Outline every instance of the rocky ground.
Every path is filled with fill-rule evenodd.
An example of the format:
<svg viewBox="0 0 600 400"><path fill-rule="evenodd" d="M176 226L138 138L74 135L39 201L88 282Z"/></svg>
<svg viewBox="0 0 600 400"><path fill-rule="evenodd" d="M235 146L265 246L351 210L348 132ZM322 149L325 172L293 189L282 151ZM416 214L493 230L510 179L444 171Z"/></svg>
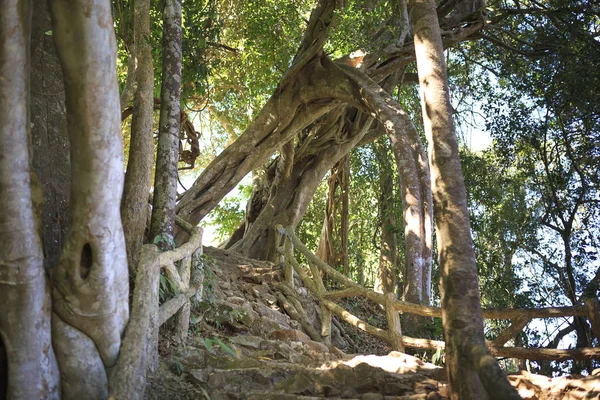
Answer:
<svg viewBox="0 0 600 400"><path fill-rule="evenodd" d="M359 355L347 353L368 350L379 354L390 351L385 344L369 340L336 322L332 328L332 346L311 339L306 324L290 318L285 309L292 314L301 314L317 332L320 328L319 318L320 310L315 299L302 288L296 288L295 293L279 289L281 281L281 269L276 265L247 259L213 248L206 248L207 260L215 274L207 276L203 300L195 307L190 334L186 343L177 345L168 340L168 331L160 342L161 368L150 380L145 397L150 400L185 399L236 400L302 399L306 400L319 398L388 400L446 399L446 388L443 369L404 353L390 352L386 355ZM525 400L594 399L600 398L600 378L564 377L552 379L522 372L509 378Z"/></svg>

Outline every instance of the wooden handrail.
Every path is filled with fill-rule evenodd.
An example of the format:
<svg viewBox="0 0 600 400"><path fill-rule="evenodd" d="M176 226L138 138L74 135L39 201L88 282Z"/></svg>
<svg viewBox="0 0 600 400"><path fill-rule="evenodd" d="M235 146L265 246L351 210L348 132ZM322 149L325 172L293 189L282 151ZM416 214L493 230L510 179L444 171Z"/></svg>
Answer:
<svg viewBox="0 0 600 400"><path fill-rule="evenodd" d="M349 287L341 291L328 292L325 297L332 298L352 296L360 294L381 305L385 305L385 296L381 294L362 287L321 260L310 251L289 228L286 229L279 226L291 240L295 248L306 257L309 261L317 266L325 273L332 278ZM570 316L588 316L588 311L585 306L554 307L525 309L482 309L484 318L493 319L508 319L525 318L529 319L540 318L550 318ZM436 317L441 318L441 308L411 303L400 300L395 300L393 304L394 308L398 311L429 317Z"/></svg>
<svg viewBox="0 0 600 400"><path fill-rule="evenodd" d="M362 287L321 260L306 247L295 234L291 228L284 228L279 224L276 228L278 232L286 237L284 256L287 265L291 265L301 278L306 286L320 301L322 306L352 325L391 344L396 350L404 347L424 349L437 349L445 347L445 343L441 341L414 338L402 336L400 324L394 313L403 312L429 317L441 317L441 308L416 304L395 299ZM525 309L483 309L483 317L490 319L500 319L513 320L512 324L507 328L494 340L486 343L493 356L537 360L596 359L600 358L600 348L583 348L570 350L514 347L502 347L505 343L517 334L534 318L552 318L570 316L584 316L589 318L592 323L595 334L600 338L600 306L597 301L588 300L585 305L566 307L553 307ZM331 300L359 295L363 296L385 307L389 327L387 331L381 330L356 317ZM309 277L306 271L293 256L293 247L306 257L311 267L312 274L321 277L311 266L314 266L347 288L328 292ZM286 270L286 274L293 273Z"/></svg>

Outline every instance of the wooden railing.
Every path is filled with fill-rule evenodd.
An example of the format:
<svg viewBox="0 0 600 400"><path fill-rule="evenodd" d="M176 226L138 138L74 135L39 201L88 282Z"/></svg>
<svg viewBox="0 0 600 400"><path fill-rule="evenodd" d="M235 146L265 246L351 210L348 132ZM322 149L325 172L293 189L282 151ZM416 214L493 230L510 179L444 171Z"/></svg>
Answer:
<svg viewBox="0 0 600 400"><path fill-rule="evenodd" d="M175 315L175 337L182 342L187 336L189 328L190 312L190 298L194 296L202 289L203 271L197 263L202 252L202 238L203 230L199 227L193 227L185 221L177 218L178 225L190 235L189 241L178 248L158 255L158 263L174 287L176 296L161 305L158 312L158 325L160 326Z"/></svg>
<svg viewBox="0 0 600 400"><path fill-rule="evenodd" d="M445 348L445 343L440 341L408 337L402 334L399 313L408 313L428 317L441 317L442 313L441 308L410 303L398 300L393 293L383 294L365 288L328 265L307 249L290 228L284 228L280 225L275 227L283 239L283 245L279 248L284 260L284 278L286 286L294 288L293 271L297 273L305 285L320 301L322 313L322 328L321 335L324 342L331 343L331 312L351 325L390 344L394 350L402 351L406 348L429 349ZM600 307L596 299L587 299L584 305L568 307L557 307L530 309L483 309L483 318L511 320L512 324L487 344L493 355L501 357L536 360L600 359L600 348L582 348L565 350L557 349L513 347L503 347L507 342L518 334L533 318L584 317L590 320L594 334L600 342ZM375 327L355 316L332 300L354 296L363 296L384 307L388 325L387 331ZM340 290L327 291L320 275L324 274L346 287ZM294 257L294 248L308 259L308 268L301 265Z"/></svg>
<svg viewBox="0 0 600 400"><path fill-rule="evenodd" d="M159 327L175 315L175 337L181 341L187 337L190 318L190 298L202 289L202 269L195 265L202 250L202 228L192 226L177 217L177 224L190 235L189 241L174 250L160 253L157 246L150 244L143 245L138 265L131 309L131 315L121 348L121 355L117 362L119 367L113 369L120 373L112 378L111 399L143 399L147 373L155 372L158 367L158 337ZM159 307L159 282L162 269L174 285L177 293L175 297L167 301Z"/></svg>

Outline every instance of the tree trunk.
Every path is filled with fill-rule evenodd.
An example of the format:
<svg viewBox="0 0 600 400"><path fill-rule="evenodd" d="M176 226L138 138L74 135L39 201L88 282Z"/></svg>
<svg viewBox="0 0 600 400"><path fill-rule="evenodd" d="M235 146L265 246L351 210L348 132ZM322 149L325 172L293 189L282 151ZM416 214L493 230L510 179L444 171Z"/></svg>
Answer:
<svg viewBox="0 0 600 400"><path fill-rule="evenodd" d="M435 202L434 216L441 273L441 290L442 316L446 346L446 359L451 398L464 400L493 398L502 399L519 399L519 395L509 384L502 371L485 346L485 341L477 275L464 182L461 169L449 95L446 66L434 0L409 0L410 16L413 28L425 132L429 145L432 191Z"/></svg>
<svg viewBox="0 0 600 400"><path fill-rule="evenodd" d="M343 272L346 276L350 276L348 247L349 245L349 202L350 180L350 158L348 153L344 157L339 163L341 171L341 182L340 187L341 191L340 195L341 199L340 226L340 245L339 254L341 258L341 264Z"/></svg>
<svg viewBox="0 0 600 400"><path fill-rule="evenodd" d="M177 190L177 177L179 146L180 116L180 98L182 75L181 24L181 0L167 0L164 5L163 16L163 52L160 120L159 125L159 138L157 154L153 203L153 209L150 232L150 238L154 242L155 237L160 236L159 245L164 251L172 247L174 242L174 231L175 209Z"/></svg>
<svg viewBox="0 0 600 400"><path fill-rule="evenodd" d="M333 98L338 83L335 76L330 76L326 67L321 64L324 58L317 58L298 71L298 79L279 87L252 123L240 137L213 160L179 202L177 206L177 213L192 224L197 224L245 176L251 171L266 162L271 155L285 143L289 142L302 129L338 105ZM186 235L178 235L177 242L182 242ZM300 80L303 85L297 85Z"/></svg>
<svg viewBox="0 0 600 400"><path fill-rule="evenodd" d="M52 30L50 14L47 1L34 1L31 42L31 88L30 101L31 123L31 137L33 153L32 166L43 194L43 209L41 216L42 239L45 267L49 268L56 265L67 234L69 201L70 175L70 157L62 73L52 36L46 33Z"/></svg>
<svg viewBox="0 0 600 400"><path fill-rule="evenodd" d="M349 211L349 177L350 159L347 153L330 169L330 176L328 180L328 191L324 221L316 253L318 257L329 265L335 267L341 267L341 271L349 277L348 241ZM339 215L339 229L336 229L338 217Z"/></svg>
<svg viewBox="0 0 600 400"><path fill-rule="evenodd" d="M2 309L0 316L0 346L4 346L5 360L0 371L0 381L7 381L6 393L0 392L0 398L17 399L56 399L60 398L59 375L51 343L50 314L50 293L44 270L40 239L36 231L32 206L28 136L30 124L29 117L29 58L31 26L31 1L8 0L0 3L0 204L2 211L0 215L0 302Z"/></svg>
<svg viewBox="0 0 600 400"><path fill-rule="evenodd" d="M53 23L53 33L64 76L68 125L71 148L72 179L69 232L61 257L52 277L53 298L52 339L61 374L63 399L105 399L108 395L107 371L115 365L121 344L121 338L128 319L129 282L124 238L119 210L123 187L123 150L121 136L120 108L116 69L116 42L109 0L80 1L52 0L50 4ZM85 379L80 378L85 370Z"/></svg>
<svg viewBox="0 0 600 400"><path fill-rule="evenodd" d="M379 208L379 213L381 233L379 265L374 290L380 293L385 293L394 292L397 275L397 258L396 221L393 186L393 172L388 157L388 145L382 138L374 143L375 153L379 167L379 185L380 189Z"/></svg>
<svg viewBox="0 0 600 400"><path fill-rule="evenodd" d="M347 113L343 110L337 113L331 113L326 120L316 125L325 127L325 132L331 129L339 134L343 133L343 137L338 137L338 140L327 140L323 143L314 142L310 146L305 148L301 143L296 151L294 164L290 174L290 178L278 186L275 194L261 212L254 223L250 226L243 239L231 248L253 258L262 259L275 252L273 236L273 227L279 224L284 226L297 225L304 214L314 194L325 174L357 144L364 138L371 124L371 120L355 110Z"/></svg>
<svg viewBox="0 0 600 400"><path fill-rule="evenodd" d="M177 214L195 225L213 209L226 194L248 173L264 164L273 153L311 123L343 103L355 103L360 94L352 92L352 88L344 87L348 82L339 81L340 76L329 68L331 61L323 55L322 46L326 38L333 16L333 12L341 0L321 0L313 11L299 49L290 67L284 74L276 90L255 119L233 144L225 149L204 171L182 198L177 206ZM347 63L365 73L376 82L381 82L414 61L414 47L410 44L390 46L381 51L355 56L343 56L336 64ZM483 19L474 22L469 14L470 21L468 25L459 20L447 21L448 30L444 40L445 46L451 46L471 36L483 26ZM176 242L182 242L187 235L179 231ZM444 16L453 8L447 7Z"/></svg>
<svg viewBox="0 0 600 400"><path fill-rule="evenodd" d="M136 87L134 95L130 147L123 196L121 206L121 213L127 249L127 256L130 273L134 275L146 228L148 216L148 196L152 183L152 170L154 159L153 119L154 96L154 75L150 37L150 0L135 0L134 5L134 56L137 61L137 68L135 72Z"/></svg>

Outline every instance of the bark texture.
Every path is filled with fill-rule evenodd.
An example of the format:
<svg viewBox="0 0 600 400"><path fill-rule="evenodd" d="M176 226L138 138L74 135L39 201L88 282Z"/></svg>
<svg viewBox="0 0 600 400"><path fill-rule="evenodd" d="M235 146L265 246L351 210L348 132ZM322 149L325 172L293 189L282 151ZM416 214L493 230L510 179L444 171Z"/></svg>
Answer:
<svg viewBox="0 0 600 400"><path fill-rule="evenodd" d="M130 145L123 197L121 205L121 213L127 248L127 257L130 273L134 274L144 237L148 216L148 205L147 201L152 183L152 170L154 159L153 119L154 97L154 73L150 40L150 0L137 0L134 4L134 57L137 61L135 72L136 89L134 95Z"/></svg>
<svg viewBox="0 0 600 400"><path fill-rule="evenodd" d="M44 261L46 268L55 266L66 238L68 223L70 176L70 157L62 73L52 36L46 33L52 30L48 1L34 1L33 6L33 14L31 44L31 86L30 101L31 123L31 140L33 152L32 167L39 181L39 186L43 194L43 205L40 209L43 252L45 257Z"/></svg>
<svg viewBox="0 0 600 400"><path fill-rule="evenodd" d="M316 130L330 131L331 136L324 136L322 141L312 141L312 135L317 132L309 133L305 143L301 142L296 150L293 167L290 173L290 179L279 185L263 208L254 222L247 231L242 241L232 248L252 257L263 258L276 253L273 226L284 223L294 226L299 223L312 199L317 188L326 173L363 139L369 130L372 120L363 114L354 110L347 113L346 107L336 112L329 113L327 117L315 124Z"/></svg>
<svg viewBox="0 0 600 400"><path fill-rule="evenodd" d="M51 342L50 319L50 293L43 266L43 258L40 240L35 228L30 183L30 164L28 144L29 122L29 58L31 26L31 2L26 0L10 0L0 3L0 206L3 210L0 214L0 303L2 307L0 314L0 341L3 346L6 360L0 367L0 381L7 382L6 393L0 393L0 397L11 399L56 399L60 397L59 375Z"/></svg>
<svg viewBox="0 0 600 400"><path fill-rule="evenodd" d="M148 370L155 370L158 364L158 356L157 347L159 326L158 321L158 314L160 266L158 262L158 248L153 245L144 245L140 257L140 265L145 266L136 276L135 290L132 301L132 315L127 327L120 354L117 364L113 369L110 378L110 394L112 399L128 399L135 400L143 398L147 382L146 378Z"/></svg>
<svg viewBox="0 0 600 400"><path fill-rule="evenodd" d="M156 236L160 235L162 238L159 245L165 250L170 247L173 242L176 198L177 194L177 176L179 149L180 111L180 98L182 74L181 0L167 0L164 5L163 16L163 49L161 99L161 106L159 128L159 138L157 154L152 215L150 233L150 238L153 242Z"/></svg>
<svg viewBox="0 0 600 400"><path fill-rule="evenodd" d="M509 384L500 368L485 346L483 323L473 245L470 232L470 223L463 177L461 169L449 95L447 72L435 3L431 0L409 0L410 17L415 38L415 47L425 131L429 146L429 157L433 197L435 202L434 212L441 276L441 292L442 316L446 346L446 359L451 398L464 400L489 398L518 399L519 395Z"/></svg>
<svg viewBox="0 0 600 400"><path fill-rule="evenodd" d="M106 398L108 391L106 370L115 365L121 344L121 338L129 316L128 301L129 283L124 239L119 209L123 187L123 152L121 136L120 109L116 70L116 44L110 2L106 0L83 1L51 0L53 32L64 76L68 126L71 148L72 183L71 188L70 223L66 242L59 262L53 273L53 311L52 338L62 378L63 399L80 399L83 393L87 399Z"/></svg>

